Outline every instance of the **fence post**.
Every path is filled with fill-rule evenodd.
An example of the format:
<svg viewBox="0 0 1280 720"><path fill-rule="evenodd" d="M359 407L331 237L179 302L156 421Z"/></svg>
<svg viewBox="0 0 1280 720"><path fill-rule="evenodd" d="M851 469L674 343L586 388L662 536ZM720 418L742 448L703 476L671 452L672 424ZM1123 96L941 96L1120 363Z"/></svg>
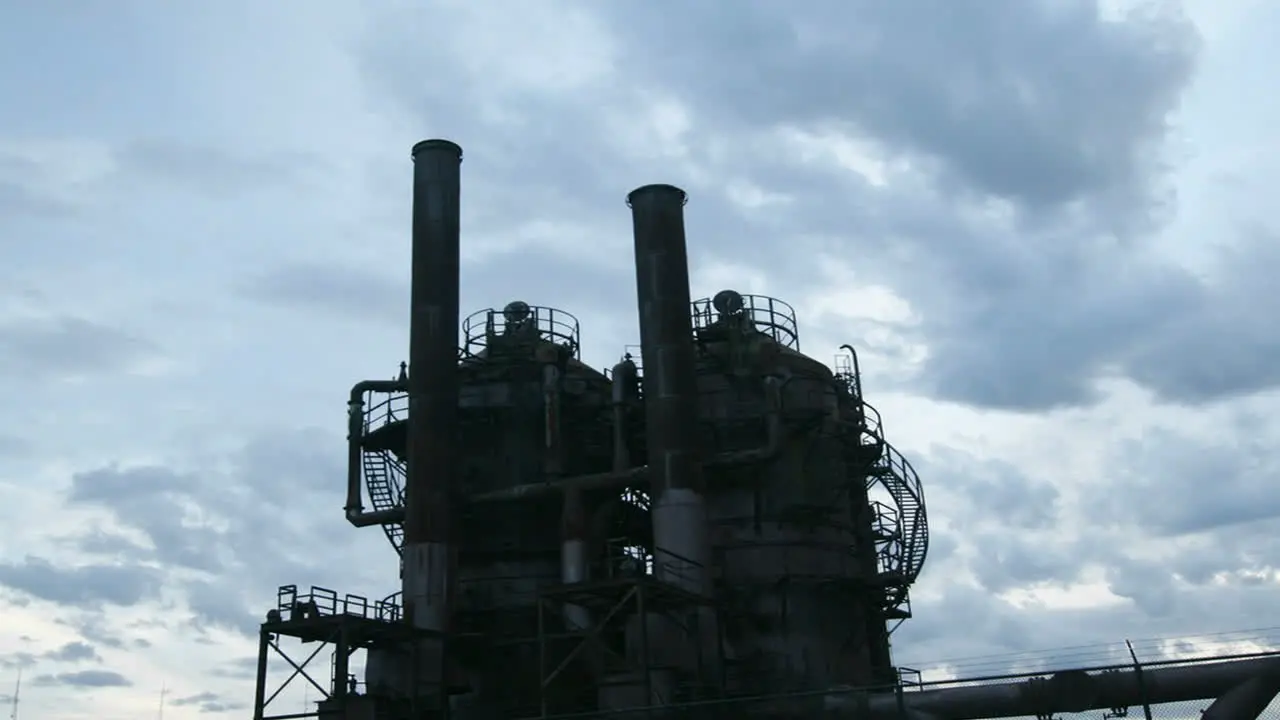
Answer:
<svg viewBox="0 0 1280 720"><path fill-rule="evenodd" d="M1152 720L1152 712L1147 697L1147 693L1144 674L1142 665L1138 659L1136 653L1130 640L1126 639L1125 642L1132 660L1135 673L1135 678L1138 686L1139 694L1144 710L1145 720Z"/></svg>

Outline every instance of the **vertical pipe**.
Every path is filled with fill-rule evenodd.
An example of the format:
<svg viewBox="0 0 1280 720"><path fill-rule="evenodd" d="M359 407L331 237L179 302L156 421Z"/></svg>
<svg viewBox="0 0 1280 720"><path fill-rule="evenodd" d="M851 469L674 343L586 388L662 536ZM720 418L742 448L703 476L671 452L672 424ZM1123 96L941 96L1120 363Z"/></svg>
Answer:
<svg viewBox="0 0 1280 720"><path fill-rule="evenodd" d="M347 705L349 692L350 664L350 638L347 629L343 628L338 633L333 664L333 682L331 690L331 697L337 704L339 709L344 715L348 712Z"/></svg>
<svg viewBox="0 0 1280 720"><path fill-rule="evenodd" d="M554 363L548 363L543 366L543 407L544 445L543 449L544 465L544 472L548 478L561 477L564 463L561 419L561 371Z"/></svg>
<svg viewBox="0 0 1280 720"><path fill-rule="evenodd" d="M412 232L410 341L408 389L409 401L405 529L403 557L403 598L407 622L421 630L444 633L448 627L456 549L453 545L451 499L456 473L456 434L459 393L457 370L460 266L460 169L462 149L447 140L425 140L412 148L414 167ZM419 650L425 656L421 677L438 676L442 660L439 642Z"/></svg>
<svg viewBox="0 0 1280 720"><path fill-rule="evenodd" d="M261 720L265 717L266 695L266 685L269 655L272 649L273 635L264 629L259 632L259 651L256 672L255 700L253 720Z"/></svg>
<svg viewBox="0 0 1280 720"><path fill-rule="evenodd" d="M627 423L627 414L628 404L634 397L634 389L637 371L635 364L628 355L613 367L611 375L611 388L613 432L612 445L613 455L612 468L615 473L625 472L631 465L631 453Z"/></svg>
<svg viewBox="0 0 1280 720"><path fill-rule="evenodd" d="M562 524L561 579L564 584L575 584L587 582L586 512L581 488L569 488L564 492L563 499ZM581 605L565 604L563 614L567 631L586 630L591 624L589 610Z"/></svg>
<svg viewBox="0 0 1280 720"><path fill-rule="evenodd" d="M587 579L586 512L581 488L567 488L563 495L561 531L561 579L564 584L584 583ZM544 472L547 480L562 477L564 470L563 442L561 422L561 393L562 373L556 362L548 362L543 367L545 445L544 450ZM586 607L567 603L562 610L567 631L585 630L590 625L590 616Z"/></svg>
<svg viewBox="0 0 1280 720"><path fill-rule="evenodd" d="M684 191L671 185L647 185L631 192L627 199L632 210L644 386L654 548L654 574L700 594L710 592L707 571L709 551L702 477L697 436L697 387L687 255L683 211L687 197Z"/></svg>

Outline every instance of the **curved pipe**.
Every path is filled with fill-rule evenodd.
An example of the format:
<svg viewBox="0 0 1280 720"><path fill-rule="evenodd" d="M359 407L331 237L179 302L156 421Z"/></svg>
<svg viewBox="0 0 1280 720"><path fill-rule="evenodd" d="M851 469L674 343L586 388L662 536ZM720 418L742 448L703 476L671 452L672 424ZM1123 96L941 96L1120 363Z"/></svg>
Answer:
<svg viewBox="0 0 1280 720"><path fill-rule="evenodd" d="M356 527L365 527L403 519L403 509L396 509L397 518L387 518L389 511L365 513L362 501L362 456L365 419L364 402L365 394L370 392L391 393L407 391L407 382L400 380L365 380L355 384L350 391L348 403L348 459L345 513L349 522Z"/></svg>
<svg viewBox="0 0 1280 720"><path fill-rule="evenodd" d="M792 380L791 376L783 377L769 376L764 379L766 410L766 440L764 445L758 448L717 454L709 459L707 465L731 465L763 461L775 457L780 450L784 432L782 420L782 389Z"/></svg>
<svg viewBox="0 0 1280 720"><path fill-rule="evenodd" d="M857 352L851 345L846 343L841 345L839 349L848 351L850 356L856 389L859 396L858 399L861 400L862 391L861 382L860 365Z"/></svg>

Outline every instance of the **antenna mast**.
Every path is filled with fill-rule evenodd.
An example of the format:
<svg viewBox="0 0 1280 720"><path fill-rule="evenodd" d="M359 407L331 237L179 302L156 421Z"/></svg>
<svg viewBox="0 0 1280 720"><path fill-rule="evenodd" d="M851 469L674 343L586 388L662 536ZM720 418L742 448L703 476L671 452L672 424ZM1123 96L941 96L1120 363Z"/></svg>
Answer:
<svg viewBox="0 0 1280 720"><path fill-rule="evenodd" d="M160 696L159 707L157 716L158 720L163 720L167 694L168 696L167 684L162 683L162 688L160 692Z"/></svg>
<svg viewBox="0 0 1280 720"><path fill-rule="evenodd" d="M21 666L18 670L17 678L13 695L11 701L11 713L10 720L18 720L18 714L22 674L22 669Z"/></svg>

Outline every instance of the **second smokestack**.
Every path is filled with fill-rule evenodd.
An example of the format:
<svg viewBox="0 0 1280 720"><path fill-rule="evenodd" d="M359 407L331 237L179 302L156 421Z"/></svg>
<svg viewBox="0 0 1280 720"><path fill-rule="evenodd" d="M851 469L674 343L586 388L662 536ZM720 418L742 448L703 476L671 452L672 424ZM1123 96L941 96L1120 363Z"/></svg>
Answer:
<svg viewBox="0 0 1280 720"><path fill-rule="evenodd" d="M687 253L683 209L688 197L684 191L671 185L648 185L632 191L627 198L633 217L637 288L643 367L643 379L654 548L654 574L700 595L709 591L706 571L709 553L697 419L698 401Z"/></svg>

